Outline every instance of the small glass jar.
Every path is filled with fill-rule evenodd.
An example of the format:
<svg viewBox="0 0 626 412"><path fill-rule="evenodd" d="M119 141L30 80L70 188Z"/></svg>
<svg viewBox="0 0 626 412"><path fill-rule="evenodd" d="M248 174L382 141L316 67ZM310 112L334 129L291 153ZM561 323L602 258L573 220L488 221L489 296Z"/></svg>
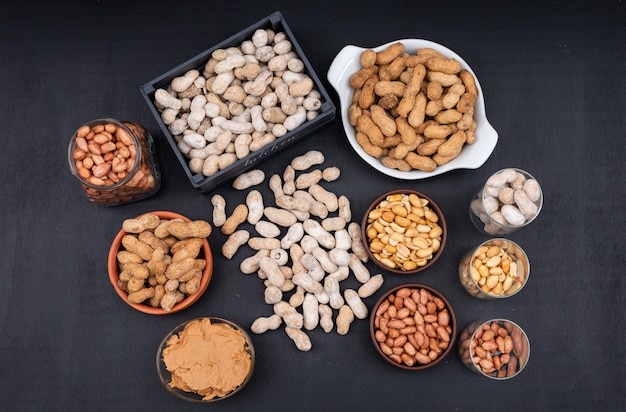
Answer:
<svg viewBox="0 0 626 412"><path fill-rule="evenodd" d="M515 168L507 168L494 173L479 190L470 203L470 218L475 227L484 234L491 235L503 235L515 232L529 224L539 215L543 204L543 194L540 186L536 179L529 173L523 170Z"/></svg>
<svg viewBox="0 0 626 412"><path fill-rule="evenodd" d="M501 238L494 238L486 241L470 251L463 257L459 265L459 275L461 283L469 294L480 299L498 299L510 297L519 292L526 285L530 272L530 265L528 257L522 248L516 243L510 240Z"/></svg>
<svg viewBox="0 0 626 412"><path fill-rule="evenodd" d="M68 148L68 160L71 173L76 176L90 201L100 205L114 205L136 201L149 197L156 193L160 187L160 173L152 136L143 126L137 123L107 118L91 121L80 127L73 135Z"/></svg>
<svg viewBox="0 0 626 412"><path fill-rule="evenodd" d="M507 319L491 319L486 321L482 320L473 322L464 329L459 338L458 353L463 364L472 371L480 375L496 380L505 380L517 376L527 365L530 355L530 343L527 335L519 325Z"/></svg>

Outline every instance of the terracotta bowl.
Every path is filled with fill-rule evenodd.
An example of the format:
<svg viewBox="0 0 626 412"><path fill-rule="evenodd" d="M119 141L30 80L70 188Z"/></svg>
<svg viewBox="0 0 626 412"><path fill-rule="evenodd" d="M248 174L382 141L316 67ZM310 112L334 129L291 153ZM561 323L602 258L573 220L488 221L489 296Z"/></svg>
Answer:
<svg viewBox="0 0 626 412"><path fill-rule="evenodd" d="M124 230L120 230L114 239L110 248L108 256L108 272L110 281L120 298L130 306L135 309L146 314L159 315L164 315L178 312L190 306L194 303L203 295L207 288L212 277L213 265L213 259L211 250L207 240L203 238L203 246L201 250L200 257L206 260L206 265L202 277L199 290L194 294L186 296L183 300L178 303L169 311L151 306L143 303L139 304L129 302L128 297L128 293L119 286L119 268L116 256L120 248L123 236L127 234ZM155 211L150 213L157 215L161 218L170 220L179 218L187 222L192 220L178 213L167 211Z"/></svg>
<svg viewBox="0 0 626 412"><path fill-rule="evenodd" d="M428 196L420 192L410 189L401 188L392 190L382 194L373 201L366 210L361 222L362 240L369 257L379 268L392 273L406 275L414 274L425 270L433 265L440 257L445 247L447 239L447 224L443 213L438 205ZM393 267L384 263L372 251L370 236L368 234L370 217L373 210L390 196L399 194L416 195L421 199L428 201L427 207L438 216L438 223L442 230L438 248L426 261L422 261L414 267L403 267L399 266ZM394 256L389 256L392 260Z"/></svg>
<svg viewBox="0 0 626 412"><path fill-rule="evenodd" d="M385 361L398 368L414 371L428 369L438 364L451 352L455 342L457 333L457 323L455 313L449 301L437 290L427 285L416 283L409 283L399 285L382 294L374 306L370 316L370 336L376 350ZM436 330L438 325L446 329L445 333L437 334L438 342L443 345L436 351L429 348L428 329L425 336L419 329L418 323L411 325L407 322L401 321L409 327L415 327L416 331L394 328L395 325L388 323L393 319L397 320L410 318L415 320L415 312L422 313L403 302L410 300L418 306L420 290L426 291L432 299L430 301L439 303L434 313L428 312L430 314L439 315L443 312L447 312L447 322L443 316L436 316L438 320L434 324L425 316L421 317ZM384 307L395 306L395 315ZM413 350L422 351L421 356L413 355ZM394 302L399 299L403 301L402 306ZM422 339L426 339L426 346L421 346ZM404 311L411 314L406 317L400 312ZM404 332L392 333L391 329ZM394 349L394 346L402 349L402 353L398 353L400 349ZM417 337L417 333L422 333L422 338ZM390 296L393 296L394 303L391 302ZM408 362L403 358L408 355ZM386 327L382 323L386 321ZM382 333L387 329L388 333ZM389 338L394 341L393 345ZM426 308L431 304L427 303ZM400 339L405 342L395 340ZM424 359L429 359L425 363ZM412 295L416 292L417 296Z"/></svg>

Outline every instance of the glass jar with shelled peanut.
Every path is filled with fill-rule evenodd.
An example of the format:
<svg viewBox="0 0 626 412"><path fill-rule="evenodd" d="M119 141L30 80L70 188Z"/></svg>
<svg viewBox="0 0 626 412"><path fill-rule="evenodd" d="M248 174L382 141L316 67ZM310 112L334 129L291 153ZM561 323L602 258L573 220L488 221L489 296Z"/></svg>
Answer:
<svg viewBox="0 0 626 412"><path fill-rule="evenodd" d="M68 149L68 159L70 170L78 179L88 199L94 203L102 205L114 205L136 201L154 195L160 187L160 173L153 139L150 133L139 123L105 118L91 121L78 128L70 141Z"/></svg>

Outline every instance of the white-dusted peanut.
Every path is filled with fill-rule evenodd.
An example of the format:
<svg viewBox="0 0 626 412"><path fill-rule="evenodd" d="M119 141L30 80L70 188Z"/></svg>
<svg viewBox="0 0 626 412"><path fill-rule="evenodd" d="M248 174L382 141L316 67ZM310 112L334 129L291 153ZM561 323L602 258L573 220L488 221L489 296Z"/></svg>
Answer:
<svg viewBox="0 0 626 412"><path fill-rule="evenodd" d="M200 74L198 70L193 69L188 71L182 76L176 77L171 81L170 85L173 91L180 93L188 89L192 85L196 78L198 78Z"/></svg>
<svg viewBox="0 0 626 412"><path fill-rule="evenodd" d="M289 299L289 303L292 307L296 308L303 304L305 295L306 292L302 286L296 286L296 291L291 295Z"/></svg>
<svg viewBox="0 0 626 412"><path fill-rule="evenodd" d="M281 248L275 248L277 249L272 249L270 252L270 257L275 260L278 265L281 266L287 264L289 256L286 250L285 250ZM286 279L287 277L286 275L285 277L285 272L283 270L283 274ZM292 273L290 273L288 278L292 277ZM288 269L290 268L285 268Z"/></svg>
<svg viewBox="0 0 626 412"><path fill-rule="evenodd" d="M327 231L331 232L340 230L345 228L346 224L347 224L345 220L338 216L334 216L336 217L330 217L322 220L321 224L323 228Z"/></svg>
<svg viewBox="0 0 626 412"><path fill-rule="evenodd" d="M263 220L259 220L254 227L258 234L264 237L268 238L272 238L276 237L280 235L280 228L275 224L271 222Z"/></svg>
<svg viewBox="0 0 626 412"><path fill-rule="evenodd" d="M338 267L331 259L329 253L324 249L320 247L316 247L318 248L313 249L311 253L318 261L324 270L324 271L329 273L336 271Z"/></svg>
<svg viewBox="0 0 626 412"><path fill-rule="evenodd" d="M318 111L321 107L322 103L320 99L312 97L308 97L304 99L302 106L308 111Z"/></svg>
<svg viewBox="0 0 626 412"><path fill-rule="evenodd" d="M312 253L305 253L300 257L300 262L305 269L307 270L307 274L314 280L320 283L324 277L326 273L320 262L317 259Z"/></svg>
<svg viewBox="0 0 626 412"><path fill-rule="evenodd" d="M261 258L269 256L270 251L266 249L262 249L257 251L254 255L244 259L240 264L240 271L245 274L251 274L259 270L260 266L259 265Z"/></svg>
<svg viewBox="0 0 626 412"><path fill-rule="evenodd" d="M251 122L243 121L226 120L222 122L221 121L220 125L223 129L231 131L234 134L251 133L255 130Z"/></svg>
<svg viewBox="0 0 626 412"><path fill-rule="evenodd" d="M326 333L332 332L334 325L332 318L332 309L328 305L324 304L319 304L318 309L320 318L319 320L319 324Z"/></svg>
<svg viewBox="0 0 626 412"><path fill-rule="evenodd" d="M325 158L322 152L316 150L312 150L300 156L295 157L291 162L291 166L297 171L302 171L307 169L315 165L321 164L324 162Z"/></svg>
<svg viewBox="0 0 626 412"><path fill-rule="evenodd" d="M316 294L324 292L324 289L321 283L315 280L307 273L294 273L292 280L295 285L303 287L306 292L312 293Z"/></svg>
<svg viewBox="0 0 626 412"><path fill-rule="evenodd" d="M340 282L347 279L349 276L350 271L348 266L339 266L337 270L334 272L328 274L327 277L333 277L339 281Z"/></svg>
<svg viewBox="0 0 626 412"><path fill-rule="evenodd" d="M306 109L302 106L297 106L296 110L293 114L288 116L283 123L283 125L288 131L292 131L304 123L307 119L307 113Z"/></svg>
<svg viewBox="0 0 626 412"><path fill-rule="evenodd" d="M523 188L522 188L528 197L532 202L538 202L541 196L541 189L539 183L534 179L527 179L523 185Z"/></svg>
<svg viewBox="0 0 626 412"><path fill-rule="evenodd" d="M265 289L264 294L264 299L266 304L270 304L272 305L276 303L281 301L283 296L281 289L273 285L270 285Z"/></svg>
<svg viewBox="0 0 626 412"><path fill-rule="evenodd" d="M361 233L360 224L355 222L351 222L348 226L348 232L352 239L352 244L351 248L355 255L363 262L366 262L370 259L366 251L365 247L362 242L362 238Z"/></svg>
<svg viewBox="0 0 626 412"><path fill-rule="evenodd" d="M256 237L251 237L248 242L248 246L254 250L268 249L269 250L280 248L280 240L274 238Z"/></svg>
<svg viewBox="0 0 626 412"><path fill-rule="evenodd" d="M287 69L289 61L297 55L293 52L289 52L281 55L276 55L267 62L267 66L271 71L276 72L281 72Z"/></svg>
<svg viewBox="0 0 626 412"><path fill-rule="evenodd" d="M524 224L525 220L526 220L524 216L518 209L518 208L512 205L503 205L500 211L507 223L514 226L518 226Z"/></svg>
<svg viewBox="0 0 626 412"><path fill-rule="evenodd" d="M303 228L305 232L311 236L316 239L319 244L327 249L333 249L335 246L335 240L334 236L325 230L317 220L309 219L303 222Z"/></svg>
<svg viewBox="0 0 626 412"><path fill-rule="evenodd" d="M307 76L302 73L299 73L288 70L285 70L282 74L281 78L282 78L283 82L289 86L290 86L295 83L303 80L307 78ZM294 97L299 97L295 95L293 95L290 90L290 94Z"/></svg>
<svg viewBox="0 0 626 412"><path fill-rule="evenodd" d="M307 210L313 215L318 217L324 220L328 215L328 210L324 204L316 200L308 191L302 190L296 190L292 196L297 199L304 199L308 204Z"/></svg>
<svg viewBox="0 0 626 412"><path fill-rule="evenodd" d="M159 105L164 108L170 108L176 110L180 110L182 107L182 102L178 99L173 96L164 89L159 88L155 92L155 103Z"/></svg>
<svg viewBox="0 0 626 412"><path fill-rule="evenodd" d="M276 314L274 314L268 317L260 317L256 319L252 324L250 328L252 332L256 334L260 334L264 333L269 330L275 330L279 328L282 323L282 318Z"/></svg>
<svg viewBox="0 0 626 412"><path fill-rule="evenodd" d="M350 201L345 195L341 195L338 199L338 215L347 223L351 222L352 218L352 215Z"/></svg>
<svg viewBox="0 0 626 412"><path fill-rule="evenodd" d="M486 186L496 188L502 188L507 182L508 172L506 175L503 171L503 173L493 174L495 175L490 176L486 182Z"/></svg>
<svg viewBox="0 0 626 412"><path fill-rule="evenodd" d="M319 182L322 178L322 171L317 169L307 173L303 173L298 176L295 181L295 185L296 189L306 189Z"/></svg>
<svg viewBox="0 0 626 412"><path fill-rule="evenodd" d="M191 158L189 161L189 167L192 173L197 174L203 173L202 172L204 161L205 159L201 158Z"/></svg>
<svg viewBox="0 0 626 412"><path fill-rule="evenodd" d="M294 97L302 97L308 95L311 90L313 89L314 85L313 81L310 77L306 76L306 77L289 85L289 94Z"/></svg>
<svg viewBox="0 0 626 412"><path fill-rule="evenodd" d="M525 176L522 173L516 172L516 177L514 181L510 183L510 185L514 190L518 190L523 189L523 186L526 180Z"/></svg>
<svg viewBox="0 0 626 412"><path fill-rule="evenodd" d="M246 197L246 205L248 208L248 214L247 219L248 223L254 225L262 218L264 211L264 207L262 194L257 190L251 190Z"/></svg>
<svg viewBox="0 0 626 412"><path fill-rule="evenodd" d="M218 159L218 166L220 170L222 170L226 168L235 162L237 159L236 155L233 153L225 153L221 155L220 155Z"/></svg>
<svg viewBox="0 0 626 412"><path fill-rule="evenodd" d="M319 303L315 295L307 292L304 299L302 308L303 316L303 327L308 330L312 330L316 328L319 322Z"/></svg>
<svg viewBox="0 0 626 412"><path fill-rule="evenodd" d="M498 210L499 209L499 205L498 201L495 197L489 196L484 196L483 201L483 206L486 213L490 214Z"/></svg>
<svg viewBox="0 0 626 412"><path fill-rule="evenodd" d="M229 53L225 59L220 61L215 65L214 70L216 74L219 74L231 71L236 68L243 67L246 63L246 58L242 55L233 53Z"/></svg>
<svg viewBox="0 0 626 412"><path fill-rule="evenodd" d="M197 133L190 133L184 135L183 140L189 147L196 149L201 149L205 147L206 145L206 141L203 135L201 135Z"/></svg>
<svg viewBox="0 0 626 412"><path fill-rule="evenodd" d="M267 131L267 125L265 121L262 116L263 108L259 105L251 107L251 121L254 129L260 132L264 132Z"/></svg>
<svg viewBox="0 0 626 412"><path fill-rule="evenodd" d="M168 125L175 121L179 112L179 110L175 110L171 108L165 108L161 113L161 118L164 123L164 124Z"/></svg>
<svg viewBox="0 0 626 412"><path fill-rule="evenodd" d="M510 187L506 186L499 190L498 194L498 198L501 203L506 204L512 204L515 202L514 199L514 190Z"/></svg>
<svg viewBox="0 0 626 412"><path fill-rule="evenodd" d="M356 254L352 253L350 256L349 268L351 269L356 279L361 283L366 283L370 278L370 273L366 266L364 265L362 261Z"/></svg>
<svg viewBox="0 0 626 412"><path fill-rule="evenodd" d="M322 178L327 182L335 181L339 178L341 173L339 168L334 166L330 167L326 167L322 172Z"/></svg>
<svg viewBox="0 0 626 412"><path fill-rule="evenodd" d="M354 321L354 314L351 308L346 303L340 308L336 319L337 333L340 335L346 335L349 331L351 323Z"/></svg>
<svg viewBox="0 0 626 412"><path fill-rule="evenodd" d="M352 239L346 229L341 229L334 232L335 239L335 249L342 249L347 251L351 249L352 245Z"/></svg>
<svg viewBox="0 0 626 412"><path fill-rule="evenodd" d="M311 253L315 248L319 247L319 244L315 238L310 235L306 234L301 238L300 245L301 246L305 253Z"/></svg>
<svg viewBox="0 0 626 412"><path fill-rule="evenodd" d="M168 130L169 130L171 134L175 136L180 135L186 130L187 130L187 122L186 117L184 118L178 118L172 122L168 125Z"/></svg>
<svg viewBox="0 0 626 412"><path fill-rule="evenodd" d="M292 58L288 60L287 65L288 70L299 73L299 72L303 72L305 67L303 61L297 58Z"/></svg>
<svg viewBox="0 0 626 412"><path fill-rule="evenodd" d="M290 326L286 326L285 329L287 335L292 339L295 344L297 349L301 351L308 351L312 348L312 344L310 339L308 335L303 331L299 328L295 328Z"/></svg>
<svg viewBox="0 0 626 412"><path fill-rule="evenodd" d="M328 252L328 256L333 263L338 266L349 266L351 258L349 253L345 249L334 248Z"/></svg>
<svg viewBox="0 0 626 412"><path fill-rule="evenodd" d="M520 211L527 220L537 214L538 208L536 204L530 200L526 193L523 189L514 191L514 199L515 203Z"/></svg>
<svg viewBox="0 0 626 412"><path fill-rule="evenodd" d="M219 194L214 194L211 199L211 202L213 206L213 211L212 216L213 224L217 227L221 227L224 223L226 219L226 214L225 210L226 204L224 197Z"/></svg>
<svg viewBox="0 0 626 412"><path fill-rule="evenodd" d="M368 311L367 307L361 299L356 291L352 289L345 289L344 292L344 298L346 302L350 307L355 317L359 319L364 319L368 316Z"/></svg>
<svg viewBox="0 0 626 412"><path fill-rule="evenodd" d="M211 176L216 173L219 169L218 163L219 161L219 156L217 155L211 155L206 158L203 164L202 170L202 174L205 176Z"/></svg>
<svg viewBox="0 0 626 412"><path fill-rule="evenodd" d="M280 288L284 283L285 279L276 261L268 256L260 259L259 264L259 268L265 272L267 276L267 278L271 284Z"/></svg>
<svg viewBox="0 0 626 412"><path fill-rule="evenodd" d="M250 152L249 145L252 140L251 134L239 134L235 139L234 144L235 150L235 154L239 160L247 156Z"/></svg>
<svg viewBox="0 0 626 412"><path fill-rule="evenodd" d="M338 208L338 199L336 195L332 192L328 191L318 184L312 184L308 189L309 193L318 201L324 204L329 212L335 212Z"/></svg>
<svg viewBox="0 0 626 412"><path fill-rule="evenodd" d="M291 195L296 191L295 182L295 171L291 165L287 165L283 173L283 193L287 195Z"/></svg>
<svg viewBox="0 0 626 412"><path fill-rule="evenodd" d="M265 178L265 173L259 169L255 169L239 175L236 177L232 184L232 187L237 190L244 190L257 185L263 182Z"/></svg>
<svg viewBox="0 0 626 412"><path fill-rule="evenodd" d="M284 196L284 195L281 178L279 174L275 174L270 177L269 181L269 185L270 191L271 189L274 194L274 196L275 200L276 200Z"/></svg>
<svg viewBox="0 0 626 412"><path fill-rule="evenodd" d="M201 108L190 111L189 115L187 118L187 123L190 129L195 130L197 130L202 122L205 118L206 114L203 108Z"/></svg>
<svg viewBox="0 0 626 412"><path fill-rule="evenodd" d="M264 208L264 215L272 222L284 227L289 227L297 222L297 219L295 215L289 211L269 206Z"/></svg>
<svg viewBox="0 0 626 412"><path fill-rule="evenodd" d="M250 239L250 233L246 230L242 229L234 232L230 235L225 242L222 247L222 255L228 259L231 259L238 250L240 246L244 245Z"/></svg>
<svg viewBox="0 0 626 412"><path fill-rule="evenodd" d="M210 86L210 90L216 94L219 95L223 94L233 81L234 79L234 73L231 71L219 74L218 74L212 82Z"/></svg>
<svg viewBox="0 0 626 412"><path fill-rule="evenodd" d="M339 282L337 278L333 276L326 276L324 279L324 289L329 297L329 303L330 307L334 309L339 309L346 303L341 293L340 288Z"/></svg>
<svg viewBox="0 0 626 412"><path fill-rule="evenodd" d="M384 282L383 276L380 273L375 275L371 276L369 280L361 285L357 291L358 295L363 299L371 296L381 287Z"/></svg>
<svg viewBox="0 0 626 412"><path fill-rule="evenodd" d="M303 316L295 310L296 309L284 301L280 301L273 305L274 313L282 318L286 325L296 328L301 328L303 325Z"/></svg>
<svg viewBox="0 0 626 412"><path fill-rule="evenodd" d="M298 222L290 226L285 235L281 240L281 247L284 249L288 249L295 243L300 241L304 235L304 231L302 223Z"/></svg>

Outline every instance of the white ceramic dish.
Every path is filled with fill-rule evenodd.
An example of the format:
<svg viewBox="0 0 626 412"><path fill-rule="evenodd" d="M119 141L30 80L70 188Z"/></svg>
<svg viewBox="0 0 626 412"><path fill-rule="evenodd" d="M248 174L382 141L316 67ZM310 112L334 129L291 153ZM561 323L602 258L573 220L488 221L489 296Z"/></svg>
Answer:
<svg viewBox="0 0 626 412"><path fill-rule="evenodd" d="M483 92L477 76L465 61L453 51L441 45L428 40L416 39L404 39L393 41L374 48L373 51L382 51L392 44L401 41L405 46L406 52L413 53L422 48L432 48L449 58L453 58L460 62L462 66L474 75L479 93L475 106L475 119L477 123L476 136L476 142L471 145L465 145L459 156L446 164L438 167L432 172L413 171L405 172L385 167L380 160L368 155L357 142L355 128L348 122L348 110L352 100L353 90L349 83L350 76L361 68L359 57L366 48L350 45L344 47L337 55L331 64L327 76L328 80L337 92L340 100L340 109L343 126L348 139L353 148L360 157L377 170L385 174L399 179L414 180L432 177L456 169L476 169L485 163L493 151L498 141L498 134L489 122L486 116Z"/></svg>

